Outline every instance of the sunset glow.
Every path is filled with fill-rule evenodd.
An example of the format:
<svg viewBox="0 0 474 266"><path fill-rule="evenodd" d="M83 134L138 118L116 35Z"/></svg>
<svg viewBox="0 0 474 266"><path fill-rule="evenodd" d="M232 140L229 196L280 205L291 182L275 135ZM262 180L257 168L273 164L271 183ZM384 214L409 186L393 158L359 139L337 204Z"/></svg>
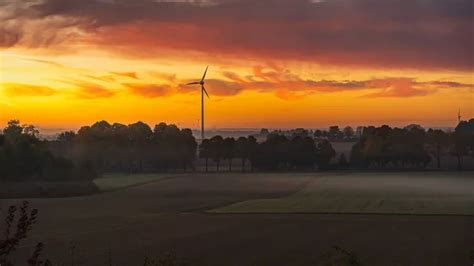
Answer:
<svg viewBox="0 0 474 266"><path fill-rule="evenodd" d="M39 0L24 3L20 1L0 1L0 125L13 118L45 128L76 128L100 120L129 123L139 120L152 124L162 121L196 129L200 113L199 89L182 85L200 78L206 65L210 65L207 79L210 98L206 103L207 127L230 128L256 128L325 127L332 124L359 125L388 123L395 126L417 123L427 126L455 126L459 107L464 118L474 117L474 103L472 1L434 2L428 7L416 1L406 1L394 12L389 1L348 1L338 0L316 1L270 1L219 1L179 2L175 1Z"/></svg>

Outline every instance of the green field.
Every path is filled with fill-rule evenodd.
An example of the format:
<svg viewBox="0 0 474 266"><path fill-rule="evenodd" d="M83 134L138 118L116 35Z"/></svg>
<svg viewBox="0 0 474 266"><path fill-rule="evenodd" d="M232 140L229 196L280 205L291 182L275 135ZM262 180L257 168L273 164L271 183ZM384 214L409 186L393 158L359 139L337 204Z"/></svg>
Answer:
<svg viewBox="0 0 474 266"><path fill-rule="evenodd" d="M466 173L444 172L420 172L418 173L356 173L314 177L305 188L285 197L250 200L236 203L209 211L216 213L364 213L419 214L437 214L474 215L474 175L471 171Z"/></svg>
<svg viewBox="0 0 474 266"><path fill-rule="evenodd" d="M98 178L93 181L98 188L102 192L112 191L120 189L137 185L140 185L159 180L167 177L174 176L178 176L178 174L158 174L106 174L99 178Z"/></svg>

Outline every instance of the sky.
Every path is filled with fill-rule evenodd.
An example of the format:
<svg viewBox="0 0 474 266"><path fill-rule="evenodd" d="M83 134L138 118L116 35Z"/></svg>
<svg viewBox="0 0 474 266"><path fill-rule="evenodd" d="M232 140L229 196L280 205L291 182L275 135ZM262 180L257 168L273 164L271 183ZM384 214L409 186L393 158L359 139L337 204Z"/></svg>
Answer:
<svg viewBox="0 0 474 266"><path fill-rule="evenodd" d="M379 0L230 0L188 1L130 0L0 0L0 126L12 118L47 129L74 129L102 120L126 124L141 121L154 125L162 121L184 127L197 128L200 112L200 89L184 84L200 79L207 64L209 68L206 86L211 97L205 101L207 128L291 128L295 127L322 128L332 125L383 125L401 126L416 123L429 127L456 126L459 108L464 119L474 118L474 35L473 2L469 0L415 0L411 1Z"/></svg>

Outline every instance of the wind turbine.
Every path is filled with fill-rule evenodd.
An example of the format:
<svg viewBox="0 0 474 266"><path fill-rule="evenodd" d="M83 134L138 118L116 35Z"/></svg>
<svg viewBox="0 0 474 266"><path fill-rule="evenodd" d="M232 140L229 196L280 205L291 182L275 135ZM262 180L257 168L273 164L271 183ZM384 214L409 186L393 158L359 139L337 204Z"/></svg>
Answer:
<svg viewBox="0 0 474 266"><path fill-rule="evenodd" d="M204 93L209 99L209 96L204 86L205 82L205 79L208 68L208 66L207 66L201 80L197 82L192 82L185 85L200 85L201 87L201 134L203 140L205 138L204 131Z"/></svg>

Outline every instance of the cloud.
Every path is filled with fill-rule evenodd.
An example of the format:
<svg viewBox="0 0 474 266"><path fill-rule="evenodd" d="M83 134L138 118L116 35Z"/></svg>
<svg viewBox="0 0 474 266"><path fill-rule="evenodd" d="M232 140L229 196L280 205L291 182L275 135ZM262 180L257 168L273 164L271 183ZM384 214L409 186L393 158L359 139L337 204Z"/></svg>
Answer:
<svg viewBox="0 0 474 266"><path fill-rule="evenodd" d="M277 97L286 100L297 100L309 95L319 93L364 92L361 98L380 98L389 97L396 98L419 97L435 93L443 89L465 90L474 90L474 84L464 83L445 79L441 80L420 81L412 77L391 77L360 80L337 80L323 79L319 80L303 78L299 75L288 70L277 66L255 66L251 75L242 76L230 71L223 71L221 79L207 79L205 85L210 96L227 97L234 96L246 91L251 91L263 93L272 93ZM85 76L98 82L94 82L82 80L68 80L64 82L75 87L72 93L76 97L82 99L91 99L112 97L121 92L141 97L149 98L166 97L177 94L200 93L200 87L184 85L191 81L178 79L174 76L156 72L152 77L162 76L163 83L151 82L147 83L146 79L132 83L120 83L114 78L115 74L111 71L112 75L98 76ZM1 87L6 95L13 96L31 96L42 97L69 92L49 87L15 83L0 83ZM132 80L138 79L136 72L119 73ZM116 88L125 87L125 89L110 90L104 86L112 86Z"/></svg>
<svg viewBox="0 0 474 266"><path fill-rule="evenodd" d="M14 83L0 83L0 87L2 87L5 94L11 97L20 97L24 96L33 97L42 97L51 96L55 94L56 94L56 90L46 86L40 86L28 84Z"/></svg>
<svg viewBox="0 0 474 266"><path fill-rule="evenodd" d="M244 88L245 84L241 83L219 79L207 79L205 87L209 94L217 96L232 96L238 94L246 88ZM191 80L187 80L182 84L178 85L178 90L183 93L196 92L200 92L200 85L184 85L193 81Z"/></svg>
<svg viewBox="0 0 474 266"><path fill-rule="evenodd" d="M132 94L139 95L147 98L151 98L162 97L170 95L174 93L174 91L171 86L163 84L125 84L123 85L127 86Z"/></svg>
<svg viewBox="0 0 474 266"><path fill-rule="evenodd" d="M427 84L441 88L459 88L470 89L474 89L474 84L467 84L458 82L448 81L433 81L431 82L427 82Z"/></svg>
<svg viewBox="0 0 474 266"><path fill-rule="evenodd" d="M77 88L74 93L77 98L84 99L108 98L113 96L117 93L113 91L108 89L107 89L100 85L93 83L82 81L76 81L70 83L74 84Z"/></svg>
<svg viewBox="0 0 474 266"><path fill-rule="evenodd" d="M339 81L333 80L318 80L304 79L288 70L273 66L269 67L257 66L253 68L253 75L251 76L243 77L231 72L223 72L224 76L230 80L226 85L226 87L234 87L239 89L234 91L239 92L245 90L252 90L262 92L277 92L276 95L280 95L284 98L295 98L294 96L300 97L311 93L322 92L333 92L350 91L367 88L367 81L343 80ZM211 89L213 84L212 83L209 86Z"/></svg>
<svg viewBox="0 0 474 266"><path fill-rule="evenodd" d="M137 73L135 72L109 72L115 75L125 77L134 79L138 79Z"/></svg>
<svg viewBox="0 0 474 266"><path fill-rule="evenodd" d="M60 68L66 68L65 66L59 63L49 60L38 59L30 58L21 58L24 60L39 63L48 65Z"/></svg>
<svg viewBox="0 0 474 266"><path fill-rule="evenodd" d="M436 92L433 90L429 90L425 88L416 88L419 87L423 87L412 79L408 78L388 78L386 79L380 79L368 81L368 86L375 88L382 88L382 90L378 92L373 93L363 96L368 98L391 97L396 97L403 98L408 97L421 96Z"/></svg>
<svg viewBox="0 0 474 266"><path fill-rule="evenodd" d="M7 8L7 22L0 32L0 42L3 46L22 45L35 47L81 43L141 56L155 55L164 49L174 51L184 56L187 51L198 52L208 55L242 58L294 60L310 61L325 65L337 65L374 67L473 70L474 64L472 13L472 0L399 1L395 0L340 0L320 1L298 0L291 1L275 0L258 1L246 0L186 1L124 0L116 1L82 0L44 0L39 2L28 2L24 6Z"/></svg>
<svg viewBox="0 0 474 266"><path fill-rule="evenodd" d="M253 75L243 76L230 71L224 71L221 73L224 79L207 79L205 86L211 96L234 96L246 91L252 91L264 93L272 93L279 98L287 100L296 100L315 93L361 92L372 91L360 97L365 98L397 97L400 98L423 96L435 93L440 90L445 89L474 89L474 84L470 84L446 80L439 80L419 82L416 78L408 77L396 77L378 78L362 80L330 80L324 79L320 80L306 79L286 69L275 66L257 66L253 68ZM128 87L130 93L139 96L152 98L157 97L163 97L175 94L196 93L200 93L200 87L197 85L184 85L195 80L178 80L174 75L172 79L165 80L166 83L159 84L155 83L150 83L122 84Z"/></svg>
<svg viewBox="0 0 474 266"><path fill-rule="evenodd" d="M0 28L0 48L3 47L10 47L15 45L19 41L21 34L22 33L17 32L17 31L5 28Z"/></svg>

